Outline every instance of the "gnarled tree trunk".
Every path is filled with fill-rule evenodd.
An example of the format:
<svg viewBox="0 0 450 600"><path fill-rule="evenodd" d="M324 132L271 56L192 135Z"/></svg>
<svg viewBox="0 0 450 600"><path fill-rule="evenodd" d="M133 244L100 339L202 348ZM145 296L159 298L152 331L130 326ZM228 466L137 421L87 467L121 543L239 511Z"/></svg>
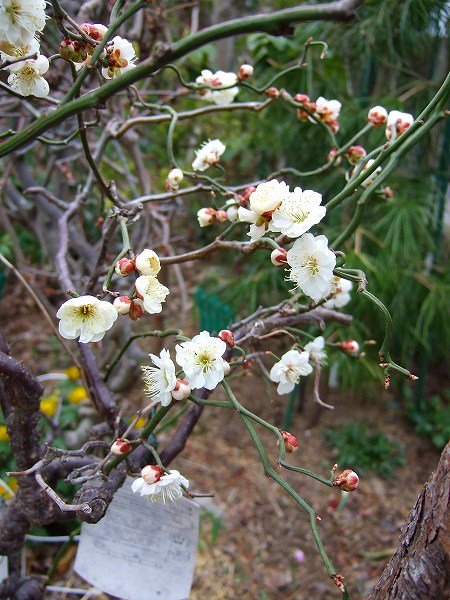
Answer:
<svg viewBox="0 0 450 600"><path fill-rule="evenodd" d="M443 451L438 467L425 485L414 507L408 517L400 539L401 545L388 563L374 591L366 600L450 600L450 523L449 514L450 476L450 442Z"/></svg>

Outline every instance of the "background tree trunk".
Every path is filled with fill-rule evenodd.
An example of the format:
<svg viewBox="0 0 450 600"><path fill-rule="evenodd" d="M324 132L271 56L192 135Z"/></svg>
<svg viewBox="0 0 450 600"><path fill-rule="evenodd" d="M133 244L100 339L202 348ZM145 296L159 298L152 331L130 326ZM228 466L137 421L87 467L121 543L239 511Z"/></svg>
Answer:
<svg viewBox="0 0 450 600"><path fill-rule="evenodd" d="M450 442L444 449L437 469L425 485L414 507L408 517L400 539L401 545L388 563L374 591L366 600L448 600L450 596L450 525L448 513L450 484Z"/></svg>

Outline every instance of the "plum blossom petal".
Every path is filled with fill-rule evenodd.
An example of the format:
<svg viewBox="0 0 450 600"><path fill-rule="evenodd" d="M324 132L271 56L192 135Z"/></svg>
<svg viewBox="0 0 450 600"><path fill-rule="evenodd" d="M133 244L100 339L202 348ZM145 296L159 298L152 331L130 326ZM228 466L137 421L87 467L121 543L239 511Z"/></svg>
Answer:
<svg viewBox="0 0 450 600"><path fill-rule="evenodd" d="M324 352L325 342L323 336L319 336L310 342L305 345L304 350L309 353L310 361L312 358L313 365L316 361L322 364L326 364L327 355L325 351Z"/></svg>
<svg viewBox="0 0 450 600"><path fill-rule="evenodd" d="M5 40L17 46L30 43L36 34L44 29L46 19L45 10L46 4L45 0L0 0L0 39Z"/></svg>
<svg viewBox="0 0 450 600"><path fill-rule="evenodd" d="M353 287L352 282L338 277L334 277L332 281L331 289L330 293L332 297L323 304L324 307L332 309L333 308L340 308L344 306L350 302L351 298L350 291Z"/></svg>
<svg viewBox="0 0 450 600"><path fill-rule="evenodd" d="M282 356L280 361L273 366L270 372L270 379L278 384L277 389L278 394L282 395L291 392L299 381L300 377L308 375L312 372L312 366L308 363L309 357L308 352L300 352L297 350L290 350Z"/></svg>
<svg viewBox="0 0 450 600"><path fill-rule="evenodd" d="M326 208L321 206L322 196L318 193L311 190L306 190L302 191L300 187L296 187L293 192L289 194L272 214L272 220L270 226L270 231L280 232L292 238L298 237L309 230L313 226L321 221L324 217L326 213Z"/></svg>
<svg viewBox="0 0 450 600"><path fill-rule="evenodd" d="M145 384L145 392L153 401L160 402L162 406L168 406L172 400L171 391L175 388L177 381L175 370L175 365L170 357L170 352L164 348L160 353L159 357L152 354L149 355L152 361L155 366L142 366L143 376Z"/></svg>
<svg viewBox="0 0 450 600"><path fill-rule="evenodd" d="M59 309L56 315L60 320L59 329L61 336L67 339L74 339L78 337L81 343L86 343L100 341L112 326L118 317L117 309L110 302L102 301L93 296L87 295L71 299L65 302Z"/></svg>
<svg viewBox="0 0 450 600"><path fill-rule="evenodd" d="M225 342L218 338L210 336L209 332L203 330L201 333L193 337L192 340L184 342L176 346L176 361L182 368L185 374L185 378L193 389L198 389L204 387L210 390L214 389L224 377L224 362L222 357L225 352L227 347Z"/></svg>

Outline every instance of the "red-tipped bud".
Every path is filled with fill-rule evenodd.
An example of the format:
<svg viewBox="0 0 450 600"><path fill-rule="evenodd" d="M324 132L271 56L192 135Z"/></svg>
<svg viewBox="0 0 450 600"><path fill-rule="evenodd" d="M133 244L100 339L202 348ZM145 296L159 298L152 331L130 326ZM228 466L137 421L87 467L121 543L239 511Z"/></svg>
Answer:
<svg viewBox="0 0 450 600"><path fill-rule="evenodd" d="M338 342L338 345L342 351L348 354L353 355L357 354L359 351L359 346L358 342L352 339L348 340L346 340L342 342Z"/></svg>
<svg viewBox="0 0 450 600"><path fill-rule="evenodd" d="M374 127L379 128L385 124L387 120L388 114L385 108L380 106L375 106L369 110L368 117L368 122L372 124Z"/></svg>
<svg viewBox="0 0 450 600"><path fill-rule="evenodd" d="M118 276L126 277L132 273L135 269L135 264L134 260L127 258L122 258L116 263L115 267L115 271Z"/></svg>
<svg viewBox="0 0 450 600"><path fill-rule="evenodd" d="M339 149L335 146L332 146L329 151L329 152L327 156L327 161L329 162L335 158ZM340 165L342 161L342 157L338 156L332 165L336 167Z"/></svg>
<svg viewBox="0 0 450 600"><path fill-rule="evenodd" d="M229 363L226 360L222 359L223 365L224 376L226 376L231 372L231 368Z"/></svg>
<svg viewBox="0 0 450 600"><path fill-rule="evenodd" d="M227 221L228 218L227 213L226 211L222 210L217 210L215 214L215 219L219 222L221 223Z"/></svg>
<svg viewBox="0 0 450 600"><path fill-rule="evenodd" d="M238 77L239 81L241 81L253 75L254 69L252 65L246 64L244 64L239 67L238 73Z"/></svg>
<svg viewBox="0 0 450 600"><path fill-rule="evenodd" d="M342 490L348 492L354 491L358 486L359 482L359 478L357 474L353 471L351 469L347 469L340 474L336 476L334 480L333 485L338 486Z"/></svg>
<svg viewBox="0 0 450 600"><path fill-rule="evenodd" d="M355 146L350 146L347 151L347 157L349 161L352 165L356 165L359 161L367 155L366 151L362 146L358 145L353 145Z"/></svg>
<svg viewBox="0 0 450 600"><path fill-rule="evenodd" d="M188 398L192 390L190 384L185 380L178 377L174 389L170 392L174 400L180 401Z"/></svg>
<svg viewBox="0 0 450 600"><path fill-rule="evenodd" d="M299 93L294 96L294 100L299 103L304 104L306 104L310 102L310 99L308 95L300 93Z"/></svg>
<svg viewBox="0 0 450 600"><path fill-rule="evenodd" d="M164 469L157 465L146 465L141 471L141 476L147 484L152 484L158 482L164 474Z"/></svg>
<svg viewBox="0 0 450 600"><path fill-rule="evenodd" d="M111 453L117 456L120 456L129 452L132 448L132 444L127 439L123 439L119 438L119 439L115 440L110 449Z"/></svg>
<svg viewBox="0 0 450 600"><path fill-rule="evenodd" d="M80 63L84 61L87 57L87 52L84 44L70 38L65 38L60 44L60 54L62 58L66 60L70 60L76 63Z"/></svg>
<svg viewBox="0 0 450 600"><path fill-rule="evenodd" d="M266 95L270 98L274 99L278 99L280 95L280 91L275 87L270 87L264 91L265 95Z"/></svg>
<svg viewBox="0 0 450 600"><path fill-rule="evenodd" d="M288 432L280 429L280 432L283 438L285 444L285 448L286 452L290 453L294 452L298 450L298 441L295 436L294 436ZM281 441L277 440L277 445L280 446L280 442Z"/></svg>
<svg viewBox="0 0 450 600"><path fill-rule="evenodd" d="M144 310L143 305L143 301L137 298L132 301L132 302L130 306L129 316L132 320L136 321L143 317Z"/></svg>
<svg viewBox="0 0 450 600"><path fill-rule="evenodd" d="M229 348L230 348L234 347L235 343L234 333L230 330L221 330L218 335L219 338L226 343Z"/></svg>
<svg viewBox="0 0 450 600"><path fill-rule="evenodd" d="M115 299L113 303L113 304L117 310L117 312L121 315L125 315L129 313L131 308L132 300L127 296L121 296L116 298Z"/></svg>
<svg viewBox="0 0 450 600"><path fill-rule="evenodd" d="M277 267L284 268L287 264L287 250L283 248L279 247L281 248L274 249L271 253L271 263Z"/></svg>

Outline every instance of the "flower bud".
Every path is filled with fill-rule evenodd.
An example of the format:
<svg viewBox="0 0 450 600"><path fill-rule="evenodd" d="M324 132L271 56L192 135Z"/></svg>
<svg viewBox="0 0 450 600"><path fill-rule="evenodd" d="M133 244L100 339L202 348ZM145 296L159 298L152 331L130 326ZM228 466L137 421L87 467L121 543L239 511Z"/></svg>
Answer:
<svg viewBox="0 0 450 600"><path fill-rule="evenodd" d="M84 61L87 57L87 52L84 44L72 39L68 37L61 41L60 46L59 52L62 58L66 60L70 60L76 63L80 63Z"/></svg>
<svg viewBox="0 0 450 600"><path fill-rule="evenodd" d="M278 99L280 95L280 94L279 90L275 87L270 87L264 91L265 95L266 95L270 98L274 99Z"/></svg>
<svg viewBox="0 0 450 600"><path fill-rule="evenodd" d="M329 162L335 158L339 149L335 146L332 146L329 151L329 152L327 156L327 161ZM339 155L334 161L333 166L337 167L341 164L342 160L342 156Z"/></svg>
<svg viewBox="0 0 450 600"><path fill-rule="evenodd" d="M367 155L366 151L363 147L359 145L354 145L356 146L350 146L347 151L347 157L349 161L352 165L356 165L359 161Z"/></svg>
<svg viewBox="0 0 450 600"><path fill-rule="evenodd" d="M274 249L271 254L271 263L277 267L284 268L287 264L287 250L283 248L279 247L281 248Z"/></svg>
<svg viewBox="0 0 450 600"><path fill-rule="evenodd" d="M121 296L114 299L113 304L115 308L116 308L118 313L121 315L125 315L129 313L131 308L132 300L127 296Z"/></svg>
<svg viewBox="0 0 450 600"><path fill-rule="evenodd" d="M221 330L218 335L219 338L226 343L229 348L231 348L235 346L235 342L234 333L230 330Z"/></svg>
<svg viewBox="0 0 450 600"><path fill-rule="evenodd" d="M359 346L358 342L352 339L341 342L338 342L338 345L342 351L348 354L353 355L358 354L359 350Z"/></svg>
<svg viewBox="0 0 450 600"><path fill-rule="evenodd" d="M233 205L228 208L226 212L227 216L227 218L230 222L234 222L238 220L238 207L235 205Z"/></svg>
<svg viewBox="0 0 450 600"><path fill-rule="evenodd" d="M358 487L359 479L358 475L353 471L351 469L347 469L340 474L335 477L333 484L337 486L342 490L348 492L354 491Z"/></svg>
<svg viewBox="0 0 450 600"><path fill-rule="evenodd" d="M224 376L227 376L231 371L231 367L229 363L226 360L222 359L223 365Z"/></svg>
<svg viewBox="0 0 450 600"><path fill-rule="evenodd" d="M119 438L119 439L115 440L110 449L111 453L117 456L120 456L130 451L132 447L132 444L127 439L123 439Z"/></svg>
<svg viewBox="0 0 450 600"><path fill-rule="evenodd" d="M173 190L177 190L179 188L179 184L180 184L184 177L183 172L178 168L173 168L169 173L167 177L167 182L168 187Z"/></svg>
<svg viewBox="0 0 450 600"><path fill-rule="evenodd" d="M217 212L212 208L201 208L197 213L197 217L200 227L205 227L210 225L213 223L215 214Z"/></svg>
<svg viewBox="0 0 450 600"><path fill-rule="evenodd" d="M381 106L375 106L369 110L368 117L368 122L372 124L374 127L379 128L383 126L386 123L388 114L385 108Z"/></svg>
<svg viewBox="0 0 450 600"><path fill-rule="evenodd" d="M394 195L394 191L388 186L386 186L383 191L383 196L384 194L385 199L389 199L393 197Z"/></svg>
<svg viewBox="0 0 450 600"><path fill-rule="evenodd" d="M227 212L223 210L217 210L215 214L215 219L219 222L221 223L227 221Z"/></svg>
<svg viewBox="0 0 450 600"><path fill-rule="evenodd" d="M135 257L135 269L139 271L142 275L149 276L156 276L159 272L161 268L160 264L160 260L157 254L153 250L145 249Z"/></svg>
<svg viewBox="0 0 450 600"><path fill-rule="evenodd" d="M256 191L256 187L252 186L250 186L245 188L244 195L243 195L245 202L248 202L249 199L251 194Z"/></svg>
<svg viewBox="0 0 450 600"><path fill-rule="evenodd" d="M83 23L80 27L83 32L87 35L94 40L99 41L103 38L107 31L107 27L102 24L97 24Z"/></svg>
<svg viewBox="0 0 450 600"><path fill-rule="evenodd" d="M157 465L146 465L141 471L141 476L147 484L152 484L158 482L164 474L164 469Z"/></svg>
<svg viewBox="0 0 450 600"><path fill-rule="evenodd" d="M143 301L137 298L131 302L129 314L129 316L132 320L136 321L142 318L144 311L143 305Z"/></svg>
<svg viewBox="0 0 450 600"><path fill-rule="evenodd" d="M294 452L298 450L298 440L293 435L286 431L280 429L280 432L283 438L285 444L285 448L286 452L290 453ZM277 446L280 446L280 442L281 441L277 440Z"/></svg>
<svg viewBox="0 0 450 600"><path fill-rule="evenodd" d="M127 258L122 258L117 262L115 266L115 270L116 274L123 277L127 277L130 274L135 270L135 264L134 260Z"/></svg>
<svg viewBox="0 0 450 600"><path fill-rule="evenodd" d="M175 386L171 392L171 394L174 400L180 401L188 398L192 390L190 384L185 380L178 377Z"/></svg>
<svg viewBox="0 0 450 600"><path fill-rule="evenodd" d="M299 93L294 96L294 101L298 102L298 103L306 105L307 104L310 102L310 99L308 95L301 93Z"/></svg>
<svg viewBox="0 0 450 600"><path fill-rule="evenodd" d="M244 64L239 67L238 73L238 77L239 81L241 81L253 75L254 69L252 65L246 64Z"/></svg>

